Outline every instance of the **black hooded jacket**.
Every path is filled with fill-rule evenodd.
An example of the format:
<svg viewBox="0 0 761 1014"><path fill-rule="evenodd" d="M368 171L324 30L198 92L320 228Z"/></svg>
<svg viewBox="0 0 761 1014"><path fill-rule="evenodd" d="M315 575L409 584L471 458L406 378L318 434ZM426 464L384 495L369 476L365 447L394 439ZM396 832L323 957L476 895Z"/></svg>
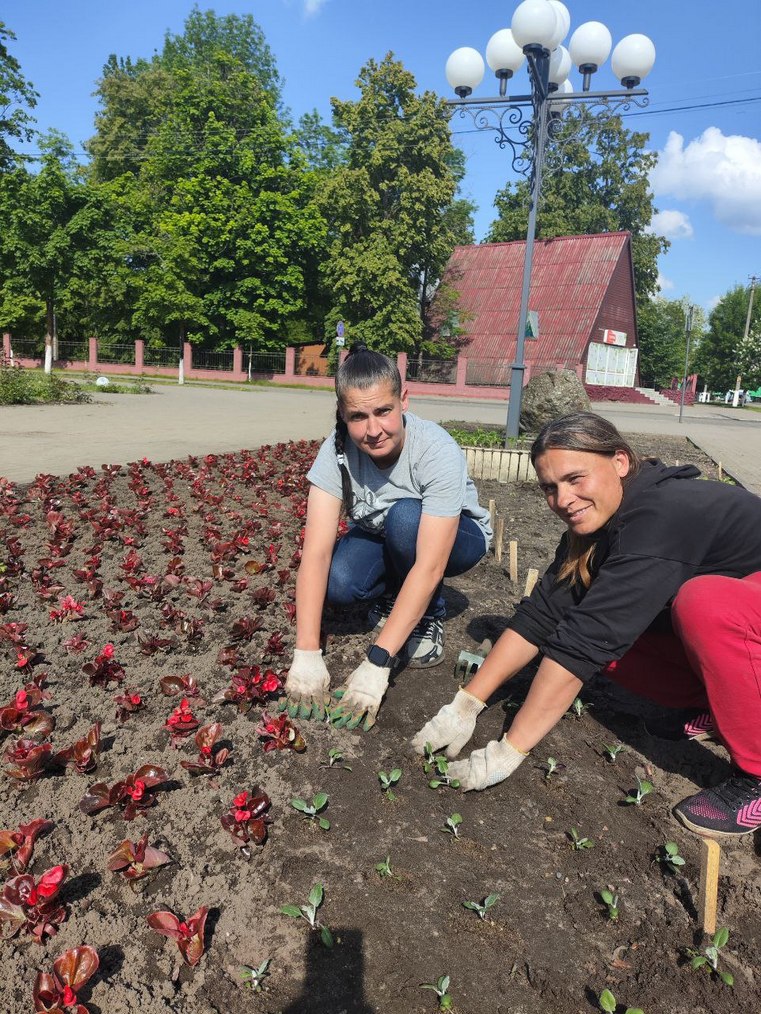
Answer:
<svg viewBox="0 0 761 1014"><path fill-rule="evenodd" d="M693 576L711 574L740 578L761 570L761 498L741 488L718 482L699 480L699 470L692 465L670 467L657 460L644 461L639 472L625 485L623 500L616 514L595 536L596 545L591 565L592 581L588 590L579 582L572 586L568 579L558 582L557 575L567 555L567 535L562 537L553 562L530 596L521 602L508 626L580 679L587 680L612 661L620 659L646 629L670 630L669 608L680 587Z"/></svg>

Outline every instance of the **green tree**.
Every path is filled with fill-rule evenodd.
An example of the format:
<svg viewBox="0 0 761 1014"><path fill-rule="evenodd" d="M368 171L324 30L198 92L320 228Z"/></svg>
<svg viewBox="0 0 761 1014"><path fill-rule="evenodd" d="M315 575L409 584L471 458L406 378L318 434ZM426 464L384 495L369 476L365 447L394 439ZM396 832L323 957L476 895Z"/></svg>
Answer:
<svg viewBox="0 0 761 1014"><path fill-rule="evenodd" d="M668 386L674 377L681 378L684 372L685 361L687 316L690 304L688 299L670 300L660 296L642 303L638 311L639 367L641 381L644 386ZM701 341L705 325L704 314L700 307L693 305L690 338L691 353L688 368L689 373L693 369L696 351Z"/></svg>
<svg viewBox="0 0 761 1014"><path fill-rule="evenodd" d="M537 239L549 239L563 235L581 235L625 230L631 232L636 294L642 304L657 291L657 257L669 248L668 240L649 231L655 209L647 177L658 156L645 150L650 135L625 129L619 115L596 116L584 108L567 110L547 148L541 200L537 220ZM495 242L525 239L529 204L529 182L523 181L506 185L494 198L499 217L492 223L486 241Z"/></svg>
<svg viewBox="0 0 761 1014"><path fill-rule="evenodd" d="M280 104L281 81L274 57L259 26L250 15L217 17L213 11L200 11L196 6L187 18L182 35L166 34L163 49L149 60L109 57L96 91L102 105L95 118L96 134L86 145L93 161L94 177L99 180L113 179L138 168L155 135L166 123L167 116L175 119L179 105L184 109L184 121L182 135L176 139L186 160L193 155L199 135L204 129L209 112L214 111L217 120L237 126L236 137L245 138L250 126L247 106L252 100L252 81L274 109ZM256 118L256 108L250 112Z"/></svg>
<svg viewBox="0 0 761 1014"><path fill-rule="evenodd" d="M29 81L24 78L19 62L9 52L7 43L16 39L14 33L0 19L0 171L9 168L17 161L18 156L8 143L8 139L29 140L34 132L32 126L34 121L29 111L35 106L38 95Z"/></svg>
<svg viewBox="0 0 761 1014"><path fill-rule="evenodd" d="M709 315L708 330L695 353L695 367L704 383L714 390L726 390L734 387L738 373L742 378L742 386L753 389L761 384L761 357L758 353L758 346L761 340L761 294L756 288L749 330L749 341L743 342L750 298L750 288L739 285L724 294Z"/></svg>
<svg viewBox="0 0 761 1014"><path fill-rule="evenodd" d="M430 92L417 96L415 78L389 53L381 63L371 60L361 69L357 84L361 94L357 101L332 100L335 127L349 138L346 164L338 166L321 187L319 202L329 226L329 246L323 274L333 302L326 319L326 335L332 335L338 319L346 321L348 338L388 352L435 347L423 333L423 316L430 297L463 227L452 210L458 183L457 161L451 144L446 106Z"/></svg>
<svg viewBox="0 0 761 1014"><path fill-rule="evenodd" d="M39 172L33 173L21 167L0 176L0 215L3 221L0 255L5 280L0 295L0 326L15 330L23 329L35 318L35 311L44 308L45 346L45 371L50 373L53 345L56 339L56 315L57 301L70 273L76 248L85 242L85 223L79 215L86 203L85 187L78 178L70 144L62 135L52 132L40 139L42 158Z"/></svg>
<svg viewBox="0 0 761 1014"><path fill-rule="evenodd" d="M125 241L123 255L126 272L118 271L112 280L123 292L122 314L140 335L157 342L187 340L223 346L252 341L260 347L283 344L294 321L308 316L308 276L326 229L313 199L317 175L306 163L279 110L279 78L270 52L254 19L232 15L222 18L196 9L188 19L183 36L167 36L163 51L148 61L127 62L111 57L98 90L103 107L96 121L99 135L90 142L95 182L109 187Z"/></svg>

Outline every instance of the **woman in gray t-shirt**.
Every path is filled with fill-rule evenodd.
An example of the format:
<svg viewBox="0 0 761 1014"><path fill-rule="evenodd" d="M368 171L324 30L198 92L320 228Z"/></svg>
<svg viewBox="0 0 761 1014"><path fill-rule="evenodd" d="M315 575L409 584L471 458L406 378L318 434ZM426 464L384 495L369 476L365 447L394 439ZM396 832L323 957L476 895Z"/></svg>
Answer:
<svg viewBox="0 0 761 1014"><path fill-rule="evenodd" d="M334 724L368 728L374 724L395 656L412 668L436 666L443 658L445 606L441 591L443 577L461 574L475 565L485 553L491 537L488 512L479 505L474 485L468 477L464 456L455 441L439 426L407 413L407 395L395 364L385 356L360 346L352 351L336 374L337 420L335 432L324 442L308 475L310 485L304 546L296 587L296 646L286 685L288 711L303 718L322 717L329 700L330 677L318 646L324 600L341 605L369 601L377 635L362 662L335 695L341 701L332 711ZM336 533L342 507L349 521L349 531L336 543Z"/></svg>

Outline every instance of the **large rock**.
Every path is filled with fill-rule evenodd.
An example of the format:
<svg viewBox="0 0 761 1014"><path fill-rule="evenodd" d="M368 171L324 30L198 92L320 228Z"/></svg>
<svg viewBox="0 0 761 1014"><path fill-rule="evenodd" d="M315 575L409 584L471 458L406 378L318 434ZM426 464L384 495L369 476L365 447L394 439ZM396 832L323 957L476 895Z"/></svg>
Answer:
<svg viewBox="0 0 761 1014"><path fill-rule="evenodd" d="M521 432L535 434L548 422L566 414L583 411L590 411L591 407L589 399L582 383L575 372L568 370L543 372L534 376L523 389L520 420Z"/></svg>

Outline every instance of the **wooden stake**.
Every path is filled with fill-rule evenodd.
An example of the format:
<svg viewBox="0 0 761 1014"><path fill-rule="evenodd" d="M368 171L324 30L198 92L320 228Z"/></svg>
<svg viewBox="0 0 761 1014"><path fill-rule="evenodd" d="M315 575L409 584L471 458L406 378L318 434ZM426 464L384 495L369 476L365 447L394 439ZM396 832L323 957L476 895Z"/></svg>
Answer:
<svg viewBox="0 0 761 1014"><path fill-rule="evenodd" d="M518 577L518 542L512 539L509 543L509 575L511 583L517 583Z"/></svg>
<svg viewBox="0 0 761 1014"><path fill-rule="evenodd" d="M721 461L719 461L718 464L718 477L719 481L723 481L723 470Z"/></svg>
<svg viewBox="0 0 761 1014"><path fill-rule="evenodd" d="M489 509L491 526L493 533L496 529L497 512L496 509L496 502L494 499L490 499L488 509Z"/></svg>
<svg viewBox="0 0 761 1014"><path fill-rule="evenodd" d="M500 563L502 560L505 523L505 518L500 515L497 519L494 531L495 545L495 554L496 562Z"/></svg>
<svg viewBox="0 0 761 1014"><path fill-rule="evenodd" d="M524 592L524 598L530 595L538 579L539 574L538 570L534 568L530 568L528 571L526 581Z"/></svg>
<svg viewBox="0 0 761 1014"><path fill-rule="evenodd" d="M721 849L718 841L712 838L702 837L702 844L699 905L700 925L707 934L713 935L716 930L718 891L718 882L721 853Z"/></svg>

